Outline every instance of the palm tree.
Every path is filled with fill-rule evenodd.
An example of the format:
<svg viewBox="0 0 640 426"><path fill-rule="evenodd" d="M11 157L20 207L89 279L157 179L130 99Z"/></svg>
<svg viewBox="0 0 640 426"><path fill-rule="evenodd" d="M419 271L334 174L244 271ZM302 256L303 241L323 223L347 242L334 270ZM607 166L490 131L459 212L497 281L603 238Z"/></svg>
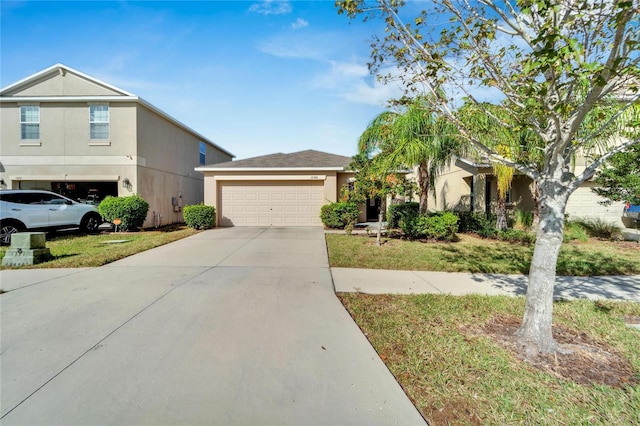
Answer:
<svg viewBox="0 0 640 426"><path fill-rule="evenodd" d="M506 199L507 193L511 186L515 170L512 168L503 164L497 164L499 163L493 165L494 174L496 175L498 196L497 201L497 216L496 229L503 230L507 228ZM496 149L497 153L508 158L511 156L511 149L509 145L503 144L499 144Z"/></svg>
<svg viewBox="0 0 640 426"><path fill-rule="evenodd" d="M443 120L438 120L434 113L426 107L427 103L423 99L417 98L407 105L405 111L386 111L377 116L369 125L359 139L359 153L378 158L380 166L389 169L417 166L417 181L419 189L419 210L422 214L428 211L428 196L434 184L436 176L450 163L459 146L452 127Z"/></svg>
<svg viewBox="0 0 640 426"><path fill-rule="evenodd" d="M508 110L503 105L486 104L480 105L468 103L458 110L458 117L465 126L478 134L485 145L492 148L499 155L513 161L517 160L529 162L540 162L539 140L531 131L514 126L514 122ZM496 229L507 229L506 202L506 195L511 186L515 172L513 168L500 163L494 163L493 170L497 180L497 214ZM537 188L534 188L534 217L537 209Z"/></svg>

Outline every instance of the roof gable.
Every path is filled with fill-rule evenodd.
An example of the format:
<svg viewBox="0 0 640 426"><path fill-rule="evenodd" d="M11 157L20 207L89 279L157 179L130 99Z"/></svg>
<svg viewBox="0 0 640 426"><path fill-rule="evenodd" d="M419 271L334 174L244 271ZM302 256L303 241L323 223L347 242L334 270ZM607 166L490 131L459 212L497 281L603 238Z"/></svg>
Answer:
<svg viewBox="0 0 640 426"><path fill-rule="evenodd" d="M223 169L234 170L257 169L255 170L272 169L331 169L346 170L351 162L351 157L344 156L313 150L306 150L287 154L278 153L234 161L227 162L208 165L197 168L197 170L218 170Z"/></svg>
<svg viewBox="0 0 640 426"><path fill-rule="evenodd" d="M135 97L135 95L94 78L74 69L61 64L57 64L10 85L0 90L0 96L5 97L30 97L28 98L101 96L112 96Z"/></svg>

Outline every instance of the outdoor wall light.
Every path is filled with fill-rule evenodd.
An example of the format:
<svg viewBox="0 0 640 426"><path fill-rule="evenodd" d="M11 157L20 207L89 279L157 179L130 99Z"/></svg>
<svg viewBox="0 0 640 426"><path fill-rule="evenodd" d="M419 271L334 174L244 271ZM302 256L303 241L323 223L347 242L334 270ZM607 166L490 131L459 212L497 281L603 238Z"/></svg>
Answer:
<svg viewBox="0 0 640 426"><path fill-rule="evenodd" d="M122 186L125 188L129 188L131 185L131 183L129 179L128 178L124 178L122 181Z"/></svg>

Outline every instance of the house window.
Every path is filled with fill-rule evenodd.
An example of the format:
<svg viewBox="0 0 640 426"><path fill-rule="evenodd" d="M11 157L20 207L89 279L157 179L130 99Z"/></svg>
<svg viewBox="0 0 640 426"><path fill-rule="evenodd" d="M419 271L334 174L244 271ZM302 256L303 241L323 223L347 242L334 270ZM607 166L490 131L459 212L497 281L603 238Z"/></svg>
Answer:
<svg viewBox="0 0 640 426"><path fill-rule="evenodd" d="M90 105L90 139L95 140L109 140L109 105Z"/></svg>
<svg viewBox="0 0 640 426"><path fill-rule="evenodd" d="M36 140L40 139L40 111L39 106L35 105L29 106L20 106L21 140Z"/></svg>
<svg viewBox="0 0 640 426"><path fill-rule="evenodd" d="M206 162L206 145L203 141L199 142L199 163L200 165L204 165Z"/></svg>

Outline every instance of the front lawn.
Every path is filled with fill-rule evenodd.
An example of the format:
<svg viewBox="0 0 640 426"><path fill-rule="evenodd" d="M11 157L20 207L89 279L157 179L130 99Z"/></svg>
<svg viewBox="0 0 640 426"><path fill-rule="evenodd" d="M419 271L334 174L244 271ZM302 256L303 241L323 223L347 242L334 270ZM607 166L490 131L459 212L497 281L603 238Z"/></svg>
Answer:
<svg viewBox="0 0 640 426"><path fill-rule="evenodd" d="M24 266L20 268L72 268L101 266L137 253L187 237L199 232L185 226L173 225L162 228L137 232L121 232L115 233L109 232L93 235L80 235L76 234L56 235L47 239L46 246L51 250L52 260L32 266ZM7 247L1 247L0 252L0 258L4 257ZM7 267L1 267L0 269L7 269Z"/></svg>
<svg viewBox="0 0 640 426"><path fill-rule="evenodd" d="M574 354L522 361L514 349L513 333L519 325L524 307L524 298L496 297L475 295L459 297L447 295L392 296L388 295L339 294L343 303L417 408L432 425L497 424L573 425L578 424L625 425L640 424L640 369L639 332L626 326L624 321L640 321L640 303L595 302L585 300L555 303L554 336L562 343L573 343Z"/></svg>
<svg viewBox="0 0 640 426"><path fill-rule="evenodd" d="M533 251L533 244L512 243L482 238L472 235L460 234L457 242L424 242L385 238L382 246L375 246L375 238L359 235L349 236L338 234L327 234L326 238L330 263L332 267L459 272L486 273L528 274L530 262ZM640 244L628 242L614 242L591 239L586 242L575 241L563 244L558 261L557 271L558 275L580 276L603 275L631 275L640 274Z"/></svg>

